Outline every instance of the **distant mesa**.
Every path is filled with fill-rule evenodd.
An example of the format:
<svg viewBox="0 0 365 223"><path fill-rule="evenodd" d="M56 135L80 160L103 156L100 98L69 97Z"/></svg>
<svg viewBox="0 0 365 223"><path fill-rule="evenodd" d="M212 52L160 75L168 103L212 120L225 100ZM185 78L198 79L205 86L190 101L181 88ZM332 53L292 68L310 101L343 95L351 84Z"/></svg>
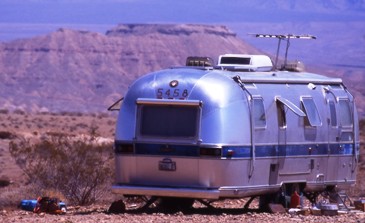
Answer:
<svg viewBox="0 0 365 223"><path fill-rule="evenodd" d="M187 56L207 56L218 59L218 55L228 53L263 53L237 37L235 33L224 26L184 24L120 24L103 34L87 31L83 31L61 28L54 32L48 34L26 39L20 39L0 44L0 75L2 79L0 83L0 103L3 109L13 110L18 109L37 112L44 108L51 112L67 111L74 112L95 112L106 111L106 108L123 95L130 84L138 77L149 72L173 66L180 66L184 64Z"/></svg>

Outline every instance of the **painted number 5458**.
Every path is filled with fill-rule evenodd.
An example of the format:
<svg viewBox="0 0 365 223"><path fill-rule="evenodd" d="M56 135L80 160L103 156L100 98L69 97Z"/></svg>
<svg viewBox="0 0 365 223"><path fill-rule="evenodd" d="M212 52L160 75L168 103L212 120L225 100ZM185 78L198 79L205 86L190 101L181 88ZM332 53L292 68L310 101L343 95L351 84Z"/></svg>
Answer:
<svg viewBox="0 0 365 223"><path fill-rule="evenodd" d="M157 98L182 98L180 97L186 98L188 95L188 90L186 89L183 90L179 89L168 89L166 90L162 88L159 88L156 94Z"/></svg>

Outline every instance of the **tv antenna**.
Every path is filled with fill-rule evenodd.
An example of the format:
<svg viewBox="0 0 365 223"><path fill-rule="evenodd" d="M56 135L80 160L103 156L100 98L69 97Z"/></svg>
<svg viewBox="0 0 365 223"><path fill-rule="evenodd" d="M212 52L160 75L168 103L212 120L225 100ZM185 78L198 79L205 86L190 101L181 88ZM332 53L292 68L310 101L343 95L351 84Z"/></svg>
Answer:
<svg viewBox="0 0 365 223"><path fill-rule="evenodd" d="M251 34L258 38L276 38L278 39L278 43L275 60L274 67L276 70L277 68L278 59L281 43L281 41L284 40L286 41L286 47L284 63L284 68L287 64L287 60L288 50L290 46L290 39L316 39L316 37L311 35L302 35L284 34Z"/></svg>

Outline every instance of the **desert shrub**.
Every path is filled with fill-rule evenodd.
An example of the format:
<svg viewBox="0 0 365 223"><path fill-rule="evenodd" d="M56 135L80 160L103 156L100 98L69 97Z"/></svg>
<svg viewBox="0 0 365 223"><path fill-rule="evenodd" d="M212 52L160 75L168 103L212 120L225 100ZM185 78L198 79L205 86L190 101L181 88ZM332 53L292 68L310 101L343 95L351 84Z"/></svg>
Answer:
<svg viewBox="0 0 365 223"><path fill-rule="evenodd" d="M88 128L88 124L82 123L78 123L77 122L76 127L78 127L82 129Z"/></svg>
<svg viewBox="0 0 365 223"><path fill-rule="evenodd" d="M36 114L43 115L48 115L52 114L48 111L41 111Z"/></svg>
<svg viewBox="0 0 365 223"><path fill-rule="evenodd" d="M75 116L82 117L84 114L81 112L75 112L65 111L61 111L60 114L62 116Z"/></svg>
<svg viewBox="0 0 365 223"><path fill-rule="evenodd" d="M108 118L109 116L109 114L107 113L99 113L98 116L99 119Z"/></svg>
<svg viewBox="0 0 365 223"><path fill-rule="evenodd" d="M1 178L0 179L0 187L5 187L10 185L10 180L9 179Z"/></svg>
<svg viewBox="0 0 365 223"><path fill-rule="evenodd" d="M108 120L107 123L108 126L115 126L116 121L114 120Z"/></svg>
<svg viewBox="0 0 365 223"><path fill-rule="evenodd" d="M0 209L2 208L11 207L15 207L19 205L19 204L22 199L34 199L33 193L29 190L29 186L21 186L19 187L0 187Z"/></svg>
<svg viewBox="0 0 365 223"><path fill-rule="evenodd" d="M365 119L361 119L359 122L359 127L360 131L365 131Z"/></svg>
<svg viewBox="0 0 365 223"><path fill-rule="evenodd" d="M0 109L0 114L8 114L9 112L9 110L5 109Z"/></svg>
<svg viewBox="0 0 365 223"><path fill-rule="evenodd" d="M25 115L25 111L18 109L17 109L13 111L14 114L23 115Z"/></svg>
<svg viewBox="0 0 365 223"><path fill-rule="evenodd" d="M61 114L59 115L64 116L68 116L70 114L67 112L63 111L59 113Z"/></svg>
<svg viewBox="0 0 365 223"><path fill-rule="evenodd" d="M39 141L35 142L25 138L19 138L10 142L9 149L16 162L28 177L31 184L40 191L57 191L65 196L69 203L80 205L87 205L93 203L103 196L110 187L113 174L112 161L112 144L97 144L95 137L72 137L62 134L52 134L42 137Z"/></svg>
<svg viewBox="0 0 365 223"><path fill-rule="evenodd" d="M12 139L16 136L12 133L7 131L0 131L0 139Z"/></svg>

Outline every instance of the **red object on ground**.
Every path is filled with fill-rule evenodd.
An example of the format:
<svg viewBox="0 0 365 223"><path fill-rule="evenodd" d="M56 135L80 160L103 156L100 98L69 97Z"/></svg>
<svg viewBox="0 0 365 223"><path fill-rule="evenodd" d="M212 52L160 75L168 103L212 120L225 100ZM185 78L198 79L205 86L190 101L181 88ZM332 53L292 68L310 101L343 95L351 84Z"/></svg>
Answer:
<svg viewBox="0 0 365 223"><path fill-rule="evenodd" d="M298 193L296 192L298 191L293 191L295 192L291 195L290 208L297 208L300 204L300 197Z"/></svg>

